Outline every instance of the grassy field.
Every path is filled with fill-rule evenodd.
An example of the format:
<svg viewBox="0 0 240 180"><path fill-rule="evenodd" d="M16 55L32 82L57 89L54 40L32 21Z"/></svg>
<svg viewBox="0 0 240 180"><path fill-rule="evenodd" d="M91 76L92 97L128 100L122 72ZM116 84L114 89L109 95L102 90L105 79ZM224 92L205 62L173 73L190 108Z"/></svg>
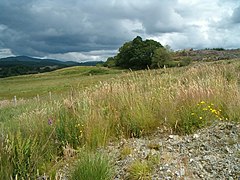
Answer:
<svg viewBox="0 0 240 180"><path fill-rule="evenodd" d="M48 92L52 92L52 94L57 94L57 95L68 92L71 88L78 89L82 89L90 86L100 81L104 81L114 77L117 74L123 72L119 70L112 70L100 67L69 67L71 68L66 68L47 73L28 75L20 76L5 78L0 79L0 100L7 99L12 99L15 95L19 98L27 98L39 96L44 96L48 95Z"/></svg>
<svg viewBox="0 0 240 180"><path fill-rule="evenodd" d="M6 83L4 87L12 88L17 93L20 89L24 90L29 89L28 98L44 90L47 92L50 88L63 92L72 86L74 93L64 96L41 101L29 100L16 106L8 106L0 109L0 126L1 130L0 145L0 177L7 179L11 178L35 179L45 173L52 178L58 177L57 170L69 159L80 157L78 166L73 172L75 178L81 171L92 171L92 164L86 164L83 170L81 164L89 163L96 164L96 178L103 177L107 179L112 179L113 172L106 171L110 166L107 158L93 152L99 147L104 146L111 141L115 141L124 138L148 136L158 128L166 128L169 132L182 135L192 133L198 129L209 125L216 121L230 121L239 122L240 112L240 61L234 61L221 61L213 63L197 63L187 67L166 69L129 72L120 75L118 70L103 70L94 69L80 73L74 69L58 71L46 74L2 79L1 84ZM11 83L20 80L25 83L18 86ZM7 91L3 92L1 87L1 97L6 97ZM64 90L63 82L71 84ZM30 89L34 90L38 87L41 88L33 93ZM50 85L42 87L41 83ZM83 153L85 158L80 159ZM39 75L41 80L36 80Z"/></svg>

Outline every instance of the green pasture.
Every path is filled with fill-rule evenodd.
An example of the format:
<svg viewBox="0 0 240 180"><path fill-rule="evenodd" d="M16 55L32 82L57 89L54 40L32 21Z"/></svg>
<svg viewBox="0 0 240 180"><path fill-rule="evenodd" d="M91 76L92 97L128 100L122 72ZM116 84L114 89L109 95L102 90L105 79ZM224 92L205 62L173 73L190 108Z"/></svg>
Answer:
<svg viewBox="0 0 240 180"><path fill-rule="evenodd" d="M0 79L0 100L7 99L12 99L15 95L18 98L27 98L36 97L37 95L42 96L46 96L50 91L53 95L55 94L59 95L65 93L73 88L81 89L90 86L99 82L100 81L104 81L113 78L118 74L122 72L121 70L110 69L101 67L69 67L71 68L66 68L47 73L27 75L4 78Z"/></svg>

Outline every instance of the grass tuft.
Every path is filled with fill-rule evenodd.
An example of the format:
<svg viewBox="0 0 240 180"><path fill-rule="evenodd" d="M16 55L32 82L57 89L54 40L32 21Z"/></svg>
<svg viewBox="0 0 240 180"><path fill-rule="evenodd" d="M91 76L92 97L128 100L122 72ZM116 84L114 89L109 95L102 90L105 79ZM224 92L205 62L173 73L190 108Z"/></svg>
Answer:
<svg viewBox="0 0 240 180"><path fill-rule="evenodd" d="M129 166L128 171L129 174L128 179L135 180L149 180L151 179L150 175L151 177L151 169L147 162L145 161L141 161L137 160L135 161Z"/></svg>
<svg viewBox="0 0 240 180"><path fill-rule="evenodd" d="M98 153L94 153L81 151L79 155L79 159L74 169L71 174L71 179L74 180L111 180L113 177L113 168L111 163L108 157L105 155Z"/></svg>

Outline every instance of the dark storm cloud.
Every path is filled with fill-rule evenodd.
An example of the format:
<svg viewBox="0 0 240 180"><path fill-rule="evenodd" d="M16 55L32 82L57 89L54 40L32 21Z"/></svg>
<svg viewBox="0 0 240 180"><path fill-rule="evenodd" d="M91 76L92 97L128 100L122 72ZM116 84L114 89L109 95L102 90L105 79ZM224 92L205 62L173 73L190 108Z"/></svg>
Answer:
<svg viewBox="0 0 240 180"><path fill-rule="evenodd" d="M235 0L231 0L223 2L219 0L197 0L193 1L181 0L120 0L49 0L0 0L0 49L4 49L0 53L6 52L18 55L42 56L58 57L64 59L74 58L79 61L84 60L88 60L103 59L114 52L125 42L139 35L145 38L154 38L164 44L169 44L176 49L190 47L197 48L207 46L215 46L215 44L223 43L220 37L225 37L226 41L224 42L226 46L237 46L231 43L232 36L229 34L236 34L239 29L237 25L231 30L227 24L231 18L232 24L239 24L240 15L239 10L239 2ZM222 27L225 31L219 31ZM98 54L91 54L93 52Z"/></svg>
<svg viewBox="0 0 240 180"><path fill-rule="evenodd" d="M11 49L15 54L26 54L41 55L45 53L62 53L72 51L88 51L102 49L117 49L123 42L132 38L139 33L154 34L159 33L180 31L182 26L175 21L180 18L171 7L177 1L170 1L164 0L160 2L156 0L143 2L141 1L102 1L98 0L92 1L79 1L75 0L67 1L50 1L44 0L40 1L14 0L4 0L0 2L0 23L7 28L1 33L8 38L1 38L0 40L6 47ZM137 28L133 27L136 25L140 27Z"/></svg>
<svg viewBox="0 0 240 180"><path fill-rule="evenodd" d="M3 44L17 54L38 55L44 54L45 52L50 53L78 51L88 51L100 49L115 49L125 40L129 38L128 33L125 33L123 28L118 23L120 22L101 18L99 12L92 14L88 13L88 8L90 8L91 3L87 4L84 1L81 3L77 1L70 1L66 2L56 1L15 1L12 0L8 1L0 1L0 24L5 28L1 32L1 44Z"/></svg>
<svg viewBox="0 0 240 180"><path fill-rule="evenodd" d="M240 23L240 6L234 10L232 18L234 24L235 23Z"/></svg>

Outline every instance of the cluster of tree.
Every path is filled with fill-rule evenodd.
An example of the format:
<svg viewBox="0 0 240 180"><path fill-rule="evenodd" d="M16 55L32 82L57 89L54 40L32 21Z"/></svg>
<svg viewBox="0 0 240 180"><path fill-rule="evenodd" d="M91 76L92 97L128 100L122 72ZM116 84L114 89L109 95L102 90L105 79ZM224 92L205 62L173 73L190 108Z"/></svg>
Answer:
<svg viewBox="0 0 240 180"><path fill-rule="evenodd" d="M119 52L116 56L112 57L109 57L105 63L104 62L103 66L108 67L118 67L123 68L138 69L157 68L161 68L165 66L167 67L180 66L185 65L189 62L174 61L172 57L173 57L173 50L172 52L169 46L165 47L162 46L159 42L152 40L148 40L143 41L141 37L137 36L136 38L129 42L124 43L122 47L119 48Z"/></svg>
<svg viewBox="0 0 240 180"><path fill-rule="evenodd" d="M223 51L226 49L222 48L205 48L205 50L210 50Z"/></svg>
<svg viewBox="0 0 240 180"><path fill-rule="evenodd" d="M7 77L20 75L33 74L47 72L49 72L56 69L57 68L51 68L47 66L48 67L39 67L23 66L20 65L16 66L4 67L0 68L0 78L1 78Z"/></svg>

